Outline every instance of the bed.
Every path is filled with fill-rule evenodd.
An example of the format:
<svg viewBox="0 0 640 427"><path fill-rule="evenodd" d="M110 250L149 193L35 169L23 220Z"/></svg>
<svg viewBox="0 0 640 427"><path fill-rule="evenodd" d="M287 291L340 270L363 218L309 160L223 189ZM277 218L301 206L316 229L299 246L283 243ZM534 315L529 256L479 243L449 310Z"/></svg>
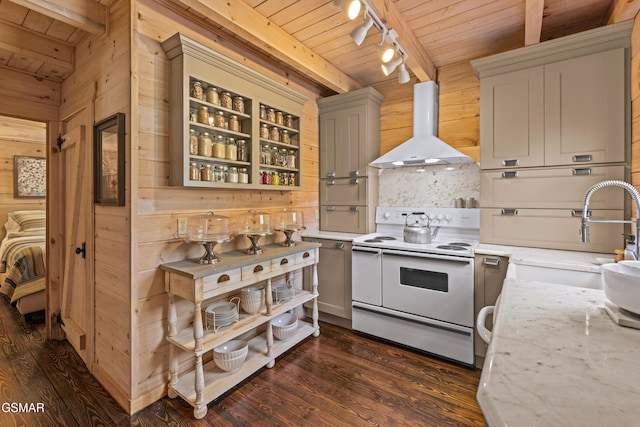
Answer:
<svg viewBox="0 0 640 427"><path fill-rule="evenodd" d="M20 313L24 315L45 309L46 236L46 216L44 210L22 210L8 213L8 219L5 225L6 235L0 244L0 293L9 303L17 308Z"/></svg>

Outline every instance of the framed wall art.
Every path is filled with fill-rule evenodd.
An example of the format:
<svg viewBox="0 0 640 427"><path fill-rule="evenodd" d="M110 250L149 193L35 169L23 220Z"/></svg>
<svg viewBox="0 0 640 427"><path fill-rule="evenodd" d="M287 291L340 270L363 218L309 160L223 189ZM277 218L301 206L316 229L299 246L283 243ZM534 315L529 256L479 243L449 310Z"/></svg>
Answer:
<svg viewBox="0 0 640 427"><path fill-rule="evenodd" d="M26 156L14 156L14 198L46 198L46 158Z"/></svg>
<svg viewBox="0 0 640 427"><path fill-rule="evenodd" d="M94 203L100 205L125 206L125 113L117 113L99 122L94 125Z"/></svg>

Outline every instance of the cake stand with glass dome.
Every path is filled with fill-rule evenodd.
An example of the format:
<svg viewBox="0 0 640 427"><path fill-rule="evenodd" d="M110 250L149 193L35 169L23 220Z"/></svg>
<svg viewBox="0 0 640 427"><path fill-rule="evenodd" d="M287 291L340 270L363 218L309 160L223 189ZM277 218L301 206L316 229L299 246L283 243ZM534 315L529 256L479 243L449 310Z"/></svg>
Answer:
<svg viewBox="0 0 640 427"><path fill-rule="evenodd" d="M283 210L276 212L274 216L274 229L283 233L286 238L282 245L286 247L290 247L295 246L295 242L291 239L294 232L305 229L303 215L302 211L297 211L286 209Z"/></svg>
<svg viewBox="0 0 640 427"><path fill-rule="evenodd" d="M188 230L185 239L186 243L199 243L204 246L205 252L201 258L197 262L201 264L214 264L220 261L214 252L214 248L217 244L224 243L231 241L230 228L230 218L220 215L215 215L212 211L204 215L195 216L188 219Z"/></svg>
<svg viewBox="0 0 640 427"><path fill-rule="evenodd" d="M252 211L244 214L241 214L239 220L240 222L237 234L250 238L251 246L245 253L253 255L264 253L258 242L261 237L273 234L271 223L271 214L259 211Z"/></svg>

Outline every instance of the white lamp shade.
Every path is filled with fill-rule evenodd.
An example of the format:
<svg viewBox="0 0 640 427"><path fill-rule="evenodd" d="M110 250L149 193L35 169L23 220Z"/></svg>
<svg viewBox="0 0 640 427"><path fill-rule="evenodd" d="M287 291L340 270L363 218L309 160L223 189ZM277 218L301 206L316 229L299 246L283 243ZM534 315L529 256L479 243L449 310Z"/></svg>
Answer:
<svg viewBox="0 0 640 427"><path fill-rule="evenodd" d="M351 32L350 35L356 44L357 46L361 45L374 22L372 18L367 14L364 24L358 27Z"/></svg>
<svg viewBox="0 0 640 427"><path fill-rule="evenodd" d="M381 65L381 68L385 76L389 76L403 61L403 60L400 56L393 61L389 63Z"/></svg>
<svg viewBox="0 0 640 427"><path fill-rule="evenodd" d="M400 84L404 84L410 81L410 76L406 68L404 61L400 64L400 66L398 76L398 81Z"/></svg>
<svg viewBox="0 0 640 427"><path fill-rule="evenodd" d="M360 0L334 0L333 2L335 6L342 10L347 16L351 20L353 20L359 16L361 9L362 5Z"/></svg>
<svg viewBox="0 0 640 427"><path fill-rule="evenodd" d="M378 52L379 56L383 63L387 63L392 60L394 55L395 55L395 47L390 43L385 40L385 41L382 42L378 48Z"/></svg>

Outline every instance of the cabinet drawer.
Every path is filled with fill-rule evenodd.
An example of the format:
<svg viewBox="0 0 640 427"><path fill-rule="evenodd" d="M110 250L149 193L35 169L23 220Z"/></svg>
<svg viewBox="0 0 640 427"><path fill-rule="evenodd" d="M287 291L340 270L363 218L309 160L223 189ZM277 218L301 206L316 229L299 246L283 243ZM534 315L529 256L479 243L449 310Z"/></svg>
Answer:
<svg viewBox="0 0 640 427"><path fill-rule="evenodd" d="M367 178L341 178L320 180L320 204L335 205L367 205Z"/></svg>
<svg viewBox="0 0 640 427"><path fill-rule="evenodd" d="M223 286L227 286L237 282L241 281L241 268L235 268L237 269L228 270L224 272L204 277L204 291L205 293L215 289Z"/></svg>
<svg viewBox="0 0 640 427"><path fill-rule="evenodd" d="M252 279L256 281L263 280L262 276L268 276L268 273L270 273L272 264L270 260L265 260L265 261L241 267L241 272L242 280ZM264 277L265 280L268 277Z"/></svg>
<svg viewBox="0 0 640 427"><path fill-rule="evenodd" d="M296 254L295 255L295 260L296 264L301 264L314 261L316 252L315 250L307 250L309 251L300 252Z"/></svg>
<svg viewBox="0 0 640 427"><path fill-rule="evenodd" d="M279 271L285 271L290 267L296 264L296 258L297 254L292 254L287 256L275 258L271 260L271 272L275 274Z"/></svg>
<svg viewBox="0 0 640 427"><path fill-rule="evenodd" d="M590 224L590 243L580 243L579 233L581 218L573 213L571 209L516 209L506 212L502 209L481 208L480 213L481 224L480 229L480 241L486 243L555 249L592 252L611 253L617 248L623 248L623 224L595 223ZM623 210L592 210L590 219L603 219L622 220L624 216Z"/></svg>
<svg viewBox="0 0 640 427"><path fill-rule="evenodd" d="M577 166L570 168L525 169L498 171L483 171L480 175L480 207L487 207L554 208L576 208L582 206L584 202L584 196L589 187L599 182L612 179L626 181L626 168L622 166ZM594 193L590 201L590 207L594 209L623 209L626 193L615 187L609 187Z"/></svg>
<svg viewBox="0 0 640 427"><path fill-rule="evenodd" d="M368 211L367 206L321 206L320 228L325 231L357 233L365 234L367 229Z"/></svg>

